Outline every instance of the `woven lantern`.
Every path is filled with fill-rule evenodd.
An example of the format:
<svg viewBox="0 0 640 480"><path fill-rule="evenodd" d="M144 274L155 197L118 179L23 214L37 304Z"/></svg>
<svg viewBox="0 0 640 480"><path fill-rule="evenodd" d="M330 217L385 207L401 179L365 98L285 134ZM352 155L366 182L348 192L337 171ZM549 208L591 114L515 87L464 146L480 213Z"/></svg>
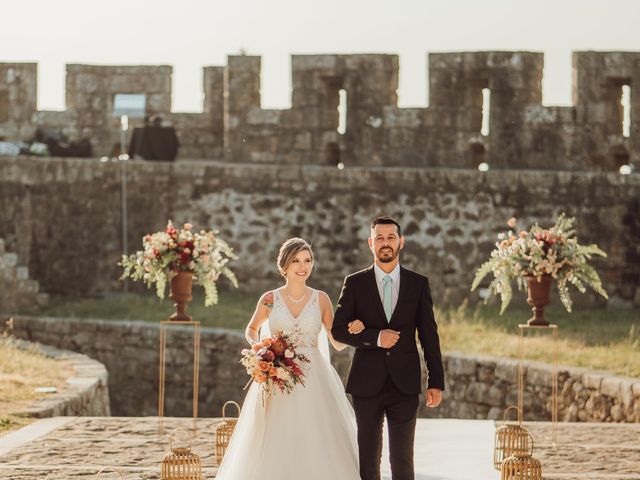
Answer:
<svg viewBox="0 0 640 480"><path fill-rule="evenodd" d="M173 436L178 430L187 431L179 427L169 435L169 444L170 452L163 459L161 465L161 480L202 480L202 465L200 457L191 451L191 436L189 433L189 448L179 447L173 448L172 444Z"/></svg>
<svg viewBox="0 0 640 480"><path fill-rule="evenodd" d="M516 453L508 457L503 461L500 469L501 473L501 480L542 480L542 469L540 461L532 457L534 446L532 435L527 434L531 442L530 450Z"/></svg>
<svg viewBox="0 0 640 480"><path fill-rule="evenodd" d="M505 421L507 412L513 408L519 412L519 408L515 406L511 406L506 409L503 416L503 425L496 427L494 449L494 468L500 471L503 460L510 456L518 454L524 454L528 453L530 449L529 442L529 433L521 424L520 420L515 424L509 424Z"/></svg>
<svg viewBox="0 0 640 480"><path fill-rule="evenodd" d="M542 469L540 461L532 457L531 454L516 454L505 459L501 467L501 480L542 480Z"/></svg>
<svg viewBox="0 0 640 480"><path fill-rule="evenodd" d="M239 416L240 412L240 405L233 401L228 401L223 405L222 412L222 422L216 425L216 430L215 457L216 465L220 465L224 457L227 448L229 444L234 430L238 420L237 418L226 418L226 407L233 404L236 408Z"/></svg>

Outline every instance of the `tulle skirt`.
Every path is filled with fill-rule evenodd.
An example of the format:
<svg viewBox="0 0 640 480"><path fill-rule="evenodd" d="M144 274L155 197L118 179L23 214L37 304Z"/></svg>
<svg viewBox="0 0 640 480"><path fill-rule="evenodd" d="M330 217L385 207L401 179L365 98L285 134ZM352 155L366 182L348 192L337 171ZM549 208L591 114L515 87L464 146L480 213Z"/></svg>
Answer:
<svg viewBox="0 0 640 480"><path fill-rule="evenodd" d="M276 478L280 480L325 480L329 479L358 480L359 476L356 429L353 410L345 394L342 383L334 368L321 354L317 348L298 348L297 351L306 355L311 360L307 370L304 387L298 384L290 394L274 393L269 401L263 403L261 396L261 387L253 382L247 394L231 441L215 480L256 480L264 478Z"/></svg>

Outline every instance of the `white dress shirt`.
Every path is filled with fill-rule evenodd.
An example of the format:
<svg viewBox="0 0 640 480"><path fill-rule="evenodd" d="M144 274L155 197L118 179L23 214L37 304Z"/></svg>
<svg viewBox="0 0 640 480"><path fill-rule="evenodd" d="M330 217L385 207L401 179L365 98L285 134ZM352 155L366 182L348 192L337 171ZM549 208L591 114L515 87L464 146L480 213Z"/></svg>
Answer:
<svg viewBox="0 0 640 480"><path fill-rule="evenodd" d="M398 263L394 269L388 274L380 268L377 263L374 263L374 270L376 282L381 302L384 304L383 297L383 292L384 284L383 279L387 274L392 278L392 312L394 311L397 304L399 294L400 282L400 264ZM380 339L380 333L377 342L377 346L381 348ZM388 322L391 319L387 319Z"/></svg>

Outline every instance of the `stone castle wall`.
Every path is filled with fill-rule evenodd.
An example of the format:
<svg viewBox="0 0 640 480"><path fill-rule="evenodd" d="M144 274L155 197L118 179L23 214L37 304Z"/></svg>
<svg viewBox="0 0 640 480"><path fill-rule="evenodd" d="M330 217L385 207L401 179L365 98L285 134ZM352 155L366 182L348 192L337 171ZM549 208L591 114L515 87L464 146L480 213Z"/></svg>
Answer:
<svg viewBox="0 0 640 480"><path fill-rule="evenodd" d="M99 360L107 366L113 415L144 416L157 414L159 325L137 322L16 317L14 321L15 336L81 352ZM443 360L445 368L446 388L442 406L434 410L420 406L419 417L500 419L506 406L517 404L517 360L444 353ZM563 421L640 422L640 379L616 377L607 373L560 366L558 378L558 420ZM247 345L240 332L221 329L202 328L199 410L203 417L219 416L222 404L229 399L241 403L245 395L243 388L247 380L246 374L238 361L240 350ZM186 327L172 327L176 330L169 334L167 355L165 416L190 416L192 409L192 330ZM526 420L550 420L551 404L551 367L544 364L525 362L525 383L524 406ZM333 364L345 382L353 349L333 353ZM428 372L423 371L423 380Z"/></svg>
<svg viewBox="0 0 640 480"><path fill-rule="evenodd" d="M60 391L45 396L38 399L21 411L12 413L31 417L42 418L58 416L111 416L108 382L108 373L104 365L86 355L46 345L10 338L10 342L12 346L22 349L32 351L50 358L67 362L71 366L73 373L66 381L65 387Z"/></svg>
<svg viewBox="0 0 640 480"><path fill-rule="evenodd" d="M579 240L583 243L598 243L610 256L593 260L611 297L629 303L640 298L640 176L598 172L564 172L519 170L479 172L472 169L357 167L342 170L323 166L304 166L232 164L224 162L159 162L129 161L128 166L128 240L130 251L140 249L143 234L163 229L168 218L179 224L190 221L198 228L215 228L233 246L240 258L232 264L245 290L272 288L281 281L274 266L278 248L287 237L302 236L313 243L318 264L310 283L325 289L334 298L339 292L343 276L372 263L366 242L370 218L382 212L397 216L407 237L402 263L429 276L437 304L459 301L468 296L475 269L490 255L498 232L506 230L505 220L516 215L522 227L536 221L548 226L561 211L577 216ZM20 158L0 160L0 237L5 239L8 249L17 253L44 291L52 294L91 295L120 290L118 261L121 255L121 166L116 162L103 163L95 159L60 159ZM591 301L592 297L576 294L575 301Z"/></svg>
<svg viewBox="0 0 640 480"><path fill-rule="evenodd" d="M180 158L204 158L238 162L334 165L341 162L346 165L475 167L484 161L494 168L588 170L614 171L624 164L640 164L640 95L631 94L631 136L623 137L621 95L624 84L633 88L640 83L640 52L573 52L573 107L542 106L543 54L535 52L471 52L431 53L428 57L429 106L424 108L398 108L397 103L399 60L397 55L367 54L292 55L292 107L286 110L261 109L260 86L261 58L256 56L229 56L226 66L209 66L203 68L203 113L171 113L172 66L112 66L68 65L66 79L66 112L37 111L36 97L37 64L0 63L0 136L8 140L31 138L38 126L63 130L71 139L90 138L95 156L111 155L119 143L118 120L112 114L115 93L146 93L149 115L160 114L176 127L181 146ZM490 90L489 134L481 135L482 89ZM346 91L346 132L338 133L339 90Z"/></svg>

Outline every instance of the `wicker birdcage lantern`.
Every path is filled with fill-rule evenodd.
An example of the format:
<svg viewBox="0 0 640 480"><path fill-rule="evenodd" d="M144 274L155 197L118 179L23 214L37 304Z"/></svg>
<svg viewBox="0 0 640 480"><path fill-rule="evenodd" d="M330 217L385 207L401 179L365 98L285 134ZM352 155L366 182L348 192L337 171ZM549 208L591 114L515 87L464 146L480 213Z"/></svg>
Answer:
<svg viewBox="0 0 640 480"><path fill-rule="evenodd" d="M237 418L226 418L226 407L233 404L236 408L239 416L241 408L239 404L233 401L228 401L223 405L222 412L222 422L216 425L216 430L215 456L216 466L221 464L232 436L234 430L238 420Z"/></svg>
<svg viewBox="0 0 640 480"><path fill-rule="evenodd" d="M504 412L502 425L496 428L494 448L494 459L493 463L496 470L500 470L504 459L513 455L528 453L530 449L529 442L529 432L521 425L520 416L517 424L512 424L506 423L506 415L509 410L514 409L520 412L519 408L515 406L509 406Z"/></svg>
<svg viewBox="0 0 640 480"><path fill-rule="evenodd" d="M540 461L536 459L529 453L523 454L516 454L505 459L501 467L501 480L542 480L542 469Z"/></svg>
<svg viewBox="0 0 640 480"><path fill-rule="evenodd" d="M107 470L112 470L118 474L119 479L123 479L122 475L119 470L116 469L112 467L108 467L108 466L100 469L97 473L95 479L98 480L99 480L102 474Z"/></svg>
<svg viewBox="0 0 640 480"><path fill-rule="evenodd" d="M202 463L200 457L191 451L191 435L187 432L189 435L189 447L179 447L173 448L172 444L173 436L178 430L187 431L181 428L177 428L169 436L169 446L170 452L166 454L161 463L161 480L202 480Z"/></svg>

